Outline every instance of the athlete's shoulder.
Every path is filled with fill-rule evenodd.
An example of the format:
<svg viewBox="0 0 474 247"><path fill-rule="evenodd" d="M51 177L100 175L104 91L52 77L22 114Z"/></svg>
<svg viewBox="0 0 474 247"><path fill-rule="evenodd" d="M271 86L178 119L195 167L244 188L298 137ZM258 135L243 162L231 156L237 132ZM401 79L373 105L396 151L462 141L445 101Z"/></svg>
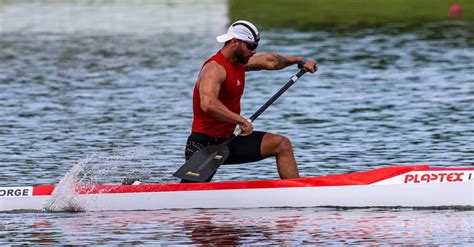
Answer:
<svg viewBox="0 0 474 247"><path fill-rule="evenodd" d="M224 81L227 75L227 73L224 66L215 61L210 61L204 65L200 73L199 78L202 79L206 78L207 79L211 79L220 82Z"/></svg>

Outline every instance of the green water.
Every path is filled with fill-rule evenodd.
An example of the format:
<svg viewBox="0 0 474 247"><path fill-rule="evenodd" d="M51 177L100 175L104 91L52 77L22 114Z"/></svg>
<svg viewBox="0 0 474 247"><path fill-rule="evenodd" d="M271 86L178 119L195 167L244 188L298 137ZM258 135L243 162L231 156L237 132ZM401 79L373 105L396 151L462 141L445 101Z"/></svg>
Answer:
<svg viewBox="0 0 474 247"><path fill-rule="evenodd" d="M449 6L455 3L459 4L463 9L463 15L461 19L468 20L474 20L474 1L466 0L455 1L451 0L385 0L381 1L373 0L296 0L292 1L282 0L261 0L257 1L247 0L229 0L229 11L231 20L243 19L247 19L259 24L263 27L272 28L295 28L307 30L319 28L330 28L335 26L350 27L358 27L377 26L395 23L402 23L415 25L428 22L444 21L449 19Z"/></svg>

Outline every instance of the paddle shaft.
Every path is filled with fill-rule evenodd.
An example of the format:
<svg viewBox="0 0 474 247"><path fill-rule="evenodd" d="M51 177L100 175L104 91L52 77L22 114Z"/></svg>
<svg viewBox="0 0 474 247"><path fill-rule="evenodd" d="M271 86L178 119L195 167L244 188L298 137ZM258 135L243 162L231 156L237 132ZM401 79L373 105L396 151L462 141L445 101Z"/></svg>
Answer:
<svg viewBox="0 0 474 247"><path fill-rule="evenodd" d="M306 72L303 68L297 74L290 78L290 80L276 93L263 105L249 118L253 122L255 120L272 104L287 90Z"/></svg>
<svg viewBox="0 0 474 247"><path fill-rule="evenodd" d="M250 121L253 122L271 105L286 91L306 72L303 68L298 73L291 77L289 81L276 93L263 105L250 117ZM234 134L233 135L228 138L228 139L224 141L224 145L227 145L238 135Z"/></svg>
<svg viewBox="0 0 474 247"><path fill-rule="evenodd" d="M219 167L229 155L228 144L235 138L240 135L241 131L240 126L237 127L233 134L222 143L214 146L207 147L193 154L191 158L172 175L174 176L183 179L182 181L191 182L202 182L206 181L213 176ZM250 122L255 120L290 87L306 72L302 68L297 74L291 77L289 81L262 106L250 117Z"/></svg>

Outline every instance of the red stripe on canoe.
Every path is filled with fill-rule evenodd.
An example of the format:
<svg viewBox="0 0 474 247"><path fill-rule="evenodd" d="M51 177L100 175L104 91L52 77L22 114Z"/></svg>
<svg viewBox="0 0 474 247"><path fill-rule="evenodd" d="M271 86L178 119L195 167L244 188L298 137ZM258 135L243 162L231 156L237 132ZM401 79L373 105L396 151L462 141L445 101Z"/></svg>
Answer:
<svg viewBox="0 0 474 247"><path fill-rule="evenodd" d="M197 183L173 184L152 184L130 185L106 185L82 186L77 189L80 194L128 193L153 192L188 191L215 190L249 189L274 188L306 187L325 186L362 185L367 185L412 171L441 170L456 170L456 168L452 169L448 168L438 168L432 169L427 165L418 165L414 166L395 166L380 168L368 171L350 173L346 174L301 178L296 179L274 180L240 181L226 182ZM34 186L33 193L34 196L47 195L51 195L54 189L54 185Z"/></svg>

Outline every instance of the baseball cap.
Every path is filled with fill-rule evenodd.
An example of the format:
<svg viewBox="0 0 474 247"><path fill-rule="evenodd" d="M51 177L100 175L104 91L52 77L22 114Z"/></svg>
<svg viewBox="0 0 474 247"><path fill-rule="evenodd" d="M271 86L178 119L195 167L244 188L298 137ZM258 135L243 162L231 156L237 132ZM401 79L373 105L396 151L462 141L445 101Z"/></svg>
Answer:
<svg viewBox="0 0 474 247"><path fill-rule="evenodd" d="M243 20L239 20L239 21L234 22L228 29L227 33L224 34L216 37L216 40L221 43L226 42L232 39L233 38L245 41L256 43L258 43L260 39L260 36L257 28L251 23L247 21Z"/></svg>

